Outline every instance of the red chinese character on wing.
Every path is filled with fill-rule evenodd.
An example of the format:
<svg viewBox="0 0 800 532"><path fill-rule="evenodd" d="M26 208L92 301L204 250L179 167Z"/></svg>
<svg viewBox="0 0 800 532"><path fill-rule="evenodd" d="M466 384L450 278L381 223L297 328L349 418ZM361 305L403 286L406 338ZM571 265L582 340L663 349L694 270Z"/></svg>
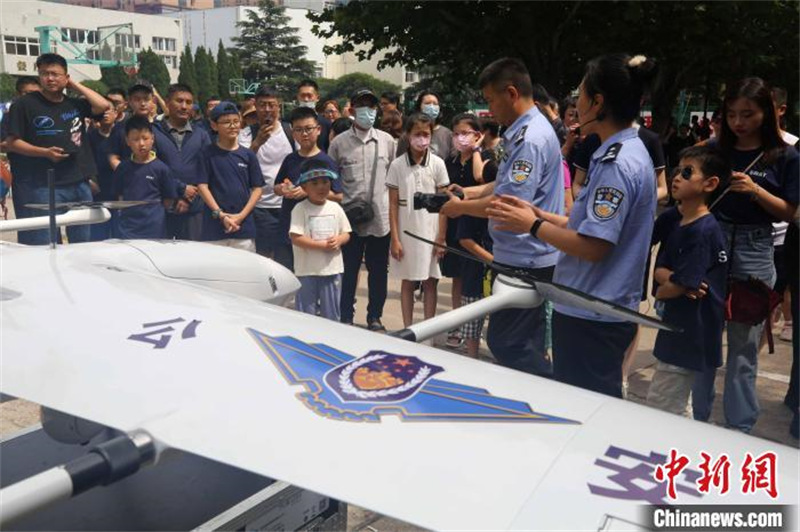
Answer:
<svg viewBox="0 0 800 532"><path fill-rule="evenodd" d="M712 485L719 490L720 495L726 494L729 490L729 477L730 461L728 455L724 453L711 465L711 455L701 451L701 456L703 460L699 467L703 474L703 476L697 480L698 491L702 493L708 493Z"/></svg>
<svg viewBox="0 0 800 532"><path fill-rule="evenodd" d="M662 483L666 480L668 484L667 495L670 499L677 499L675 487L675 477L679 475L683 469L687 467L689 463L689 459L684 455L678 455L677 449L671 448L668 460L665 464L659 464L653 473L655 480Z"/></svg>
<svg viewBox="0 0 800 532"><path fill-rule="evenodd" d="M744 462L741 468L742 488L742 493L754 493L758 490L765 490L773 500L778 497L776 473L777 457L774 452L766 452L755 458L749 453L746 453Z"/></svg>

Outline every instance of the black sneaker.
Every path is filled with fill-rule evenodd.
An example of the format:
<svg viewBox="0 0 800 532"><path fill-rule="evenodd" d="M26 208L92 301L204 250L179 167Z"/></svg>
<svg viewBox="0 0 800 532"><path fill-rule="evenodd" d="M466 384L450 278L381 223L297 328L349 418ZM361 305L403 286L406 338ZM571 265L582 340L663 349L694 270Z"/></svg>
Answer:
<svg viewBox="0 0 800 532"><path fill-rule="evenodd" d="M367 325L367 329L374 332L385 332L386 329L381 322L380 318L375 318L377 319L368 320Z"/></svg>

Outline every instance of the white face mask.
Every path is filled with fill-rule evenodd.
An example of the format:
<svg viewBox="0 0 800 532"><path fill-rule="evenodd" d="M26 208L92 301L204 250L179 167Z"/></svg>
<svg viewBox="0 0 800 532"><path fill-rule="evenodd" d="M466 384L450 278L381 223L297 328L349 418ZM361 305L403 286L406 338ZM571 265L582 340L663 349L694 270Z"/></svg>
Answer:
<svg viewBox="0 0 800 532"><path fill-rule="evenodd" d="M370 129L373 125L377 117L377 110L369 107L356 107L355 110L355 123L362 129Z"/></svg>
<svg viewBox="0 0 800 532"><path fill-rule="evenodd" d="M302 107L314 109L316 105L316 102L312 101L302 101L298 102L298 107Z"/></svg>

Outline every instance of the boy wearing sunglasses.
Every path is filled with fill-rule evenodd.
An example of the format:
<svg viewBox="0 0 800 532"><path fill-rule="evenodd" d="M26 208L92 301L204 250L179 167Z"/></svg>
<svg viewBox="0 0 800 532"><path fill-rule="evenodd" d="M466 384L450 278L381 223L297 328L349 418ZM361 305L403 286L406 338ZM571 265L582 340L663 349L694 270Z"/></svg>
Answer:
<svg viewBox="0 0 800 532"><path fill-rule="evenodd" d="M648 404L676 414L691 417L692 407L689 401L695 377L707 367L719 367L722 361L722 333L724 317L723 307L727 274L727 256L724 236L718 223L708 207L726 187L730 179L731 171L724 159L715 149L703 145L684 149L680 155L680 168L672 184L672 195L680 205L680 217L669 211L661 215L679 220L663 244L664 248L656 262L654 277L659 286L655 297L664 303L664 320L682 328L682 332L659 331L654 349L654 356L659 360L648 393ZM703 397L694 397L692 402L703 401Z"/></svg>

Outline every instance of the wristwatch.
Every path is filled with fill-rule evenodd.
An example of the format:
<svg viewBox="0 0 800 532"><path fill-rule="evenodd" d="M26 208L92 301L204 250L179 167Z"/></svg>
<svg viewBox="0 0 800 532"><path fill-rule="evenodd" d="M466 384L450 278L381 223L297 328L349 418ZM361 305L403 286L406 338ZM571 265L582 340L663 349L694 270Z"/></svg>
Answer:
<svg viewBox="0 0 800 532"><path fill-rule="evenodd" d="M213 219L219 219L221 215L222 212L221 209L211 210L211 215Z"/></svg>
<svg viewBox="0 0 800 532"><path fill-rule="evenodd" d="M534 222L530 230L530 235L534 237L537 237L537 233L542 224L546 221L545 220L541 218L537 218Z"/></svg>

